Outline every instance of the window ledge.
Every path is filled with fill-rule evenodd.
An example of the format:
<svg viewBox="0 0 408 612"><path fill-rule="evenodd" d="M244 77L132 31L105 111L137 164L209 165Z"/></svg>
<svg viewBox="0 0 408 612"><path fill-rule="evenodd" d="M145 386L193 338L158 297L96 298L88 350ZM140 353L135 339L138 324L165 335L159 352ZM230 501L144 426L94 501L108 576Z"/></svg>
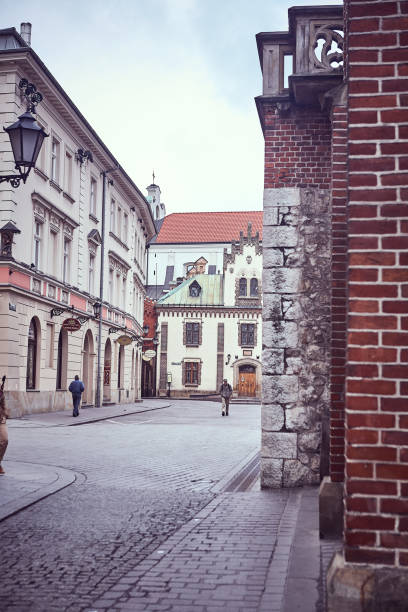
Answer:
<svg viewBox="0 0 408 612"><path fill-rule="evenodd" d="M39 168L35 167L34 170L35 173L39 176L45 181L47 181L49 178L44 171Z"/></svg>
<svg viewBox="0 0 408 612"><path fill-rule="evenodd" d="M40 390L38 389L26 389L26 392L29 393L40 393Z"/></svg>
<svg viewBox="0 0 408 612"><path fill-rule="evenodd" d="M49 184L50 182L50 186L54 188L59 193L61 193L63 191L61 187L52 179L50 179Z"/></svg>
<svg viewBox="0 0 408 612"><path fill-rule="evenodd" d="M186 343L185 346L188 347L197 348L201 345L199 344L192 344Z"/></svg>
<svg viewBox="0 0 408 612"><path fill-rule="evenodd" d="M89 213L89 218L96 223L99 223L99 219L94 215L95 214Z"/></svg>
<svg viewBox="0 0 408 612"><path fill-rule="evenodd" d="M124 243L122 241L118 236L111 231L109 233L110 238L111 237L126 250L129 251L129 247Z"/></svg>
<svg viewBox="0 0 408 612"><path fill-rule="evenodd" d="M64 191L63 193L63 197L68 200L71 204L75 203L75 199L68 193Z"/></svg>
<svg viewBox="0 0 408 612"><path fill-rule="evenodd" d="M197 383L185 383L184 386L187 387L197 387L200 385Z"/></svg>

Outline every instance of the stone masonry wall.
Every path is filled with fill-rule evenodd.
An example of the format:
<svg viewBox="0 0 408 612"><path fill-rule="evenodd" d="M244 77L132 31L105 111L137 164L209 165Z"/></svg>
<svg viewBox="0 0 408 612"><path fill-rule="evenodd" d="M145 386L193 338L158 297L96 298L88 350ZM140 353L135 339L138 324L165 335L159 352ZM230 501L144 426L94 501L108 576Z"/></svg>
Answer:
<svg viewBox="0 0 408 612"><path fill-rule="evenodd" d="M263 392L261 482L263 487L287 487L318 483L320 479L321 416L329 413L330 335L330 293L331 275L330 268L331 246L329 191L313 187L265 188L264 195L264 218L263 241L264 264L263 281Z"/></svg>

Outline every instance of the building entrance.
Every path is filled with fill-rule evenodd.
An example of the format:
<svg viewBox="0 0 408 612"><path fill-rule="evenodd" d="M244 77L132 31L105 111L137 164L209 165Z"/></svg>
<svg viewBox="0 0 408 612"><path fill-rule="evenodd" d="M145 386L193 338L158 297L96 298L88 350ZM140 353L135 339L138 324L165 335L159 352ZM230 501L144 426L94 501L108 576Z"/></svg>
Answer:
<svg viewBox="0 0 408 612"><path fill-rule="evenodd" d="M252 397L256 395L256 371L254 366L250 365L243 365L239 367L238 394L240 396Z"/></svg>

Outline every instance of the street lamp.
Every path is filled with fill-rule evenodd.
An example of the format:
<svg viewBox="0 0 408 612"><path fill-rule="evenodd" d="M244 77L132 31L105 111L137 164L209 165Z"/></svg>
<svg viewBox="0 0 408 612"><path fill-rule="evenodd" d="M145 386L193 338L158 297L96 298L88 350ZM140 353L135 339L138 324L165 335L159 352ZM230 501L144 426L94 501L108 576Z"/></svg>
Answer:
<svg viewBox="0 0 408 612"><path fill-rule="evenodd" d="M93 305L94 314L95 318L99 318L101 314L102 306L103 305L99 302L95 302Z"/></svg>
<svg viewBox="0 0 408 612"><path fill-rule="evenodd" d="M148 325L144 325L143 327L143 331L144 335L147 335L149 331L149 327Z"/></svg>
<svg viewBox="0 0 408 612"><path fill-rule="evenodd" d="M38 125L32 113L35 112L35 106L44 99L41 94L37 92L36 87L25 79L21 79L18 87L22 90L27 101L27 111L19 117L17 121L3 130L8 134L10 141L15 162L15 167L18 171L20 175L0 175L0 182L10 182L13 188L19 187L21 180L25 183L27 179L31 169L35 166L44 138L48 136L42 127Z"/></svg>

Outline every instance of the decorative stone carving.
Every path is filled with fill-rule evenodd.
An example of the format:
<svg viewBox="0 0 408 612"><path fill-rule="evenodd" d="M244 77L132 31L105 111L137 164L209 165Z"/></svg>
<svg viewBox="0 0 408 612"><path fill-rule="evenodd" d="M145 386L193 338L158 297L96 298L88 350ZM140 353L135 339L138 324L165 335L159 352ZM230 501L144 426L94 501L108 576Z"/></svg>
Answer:
<svg viewBox="0 0 408 612"><path fill-rule="evenodd" d="M315 29L309 52L310 59L314 66L320 69L341 71L343 62L343 53L344 39L342 31L343 27L342 22L335 25L323 25ZM322 40L324 41L320 54L320 59L317 54L316 50ZM333 64L337 64L335 67Z"/></svg>

